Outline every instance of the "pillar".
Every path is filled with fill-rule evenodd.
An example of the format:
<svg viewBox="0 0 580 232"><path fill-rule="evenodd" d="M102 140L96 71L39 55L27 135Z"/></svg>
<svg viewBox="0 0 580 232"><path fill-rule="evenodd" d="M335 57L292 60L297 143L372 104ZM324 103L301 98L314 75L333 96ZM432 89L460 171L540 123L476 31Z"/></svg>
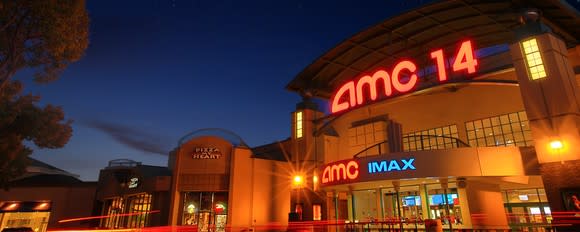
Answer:
<svg viewBox="0 0 580 232"><path fill-rule="evenodd" d="M580 94L572 65L568 58L568 51L564 42L556 35L552 34L548 29L533 12L534 17L523 16L525 24L515 30L517 41L510 46L510 50L526 112L534 140L536 153L540 166L540 170L552 212L571 210L564 204L568 199L567 192L574 188L580 186L580 176L578 172L580 168L580 134L578 129L580 124Z"/></svg>

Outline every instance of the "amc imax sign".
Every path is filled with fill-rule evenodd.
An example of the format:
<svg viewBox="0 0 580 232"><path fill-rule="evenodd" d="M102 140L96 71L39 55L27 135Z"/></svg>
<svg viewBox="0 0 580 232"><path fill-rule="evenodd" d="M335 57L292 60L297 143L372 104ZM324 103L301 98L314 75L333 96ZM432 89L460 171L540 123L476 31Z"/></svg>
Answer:
<svg viewBox="0 0 580 232"><path fill-rule="evenodd" d="M321 179L322 185L332 185L350 183L361 182L383 178L391 173L402 173L416 170L415 163L415 158L401 158L399 159L369 160L361 159L344 160L328 164L323 167Z"/></svg>
<svg viewBox="0 0 580 232"><path fill-rule="evenodd" d="M368 165L368 173L393 172L392 171L415 170L416 170L415 166L413 164L415 160L414 158L408 158L410 159L390 160L386 160L369 162Z"/></svg>

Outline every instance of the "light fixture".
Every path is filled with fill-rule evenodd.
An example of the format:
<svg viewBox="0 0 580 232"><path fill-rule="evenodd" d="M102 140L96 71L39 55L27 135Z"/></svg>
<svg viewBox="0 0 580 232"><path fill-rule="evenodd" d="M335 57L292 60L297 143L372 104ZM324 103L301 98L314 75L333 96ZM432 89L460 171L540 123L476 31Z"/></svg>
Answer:
<svg viewBox="0 0 580 232"><path fill-rule="evenodd" d="M49 207L51 205L47 202L43 202L38 204L34 207L34 210L47 210Z"/></svg>
<svg viewBox="0 0 580 232"><path fill-rule="evenodd" d="M3 210L10 211L17 209L19 205L18 203L11 203L11 204L3 208L5 209Z"/></svg>
<svg viewBox="0 0 580 232"><path fill-rule="evenodd" d="M563 148L564 146L561 140L552 140L549 144L550 148L553 150L559 150Z"/></svg>
<svg viewBox="0 0 580 232"><path fill-rule="evenodd" d="M295 175L293 179L293 181L294 185L299 186L302 184L303 180L302 176L298 175Z"/></svg>
<svg viewBox="0 0 580 232"><path fill-rule="evenodd" d="M190 215L191 214L195 212L195 205L192 203L188 205L187 207L187 211Z"/></svg>

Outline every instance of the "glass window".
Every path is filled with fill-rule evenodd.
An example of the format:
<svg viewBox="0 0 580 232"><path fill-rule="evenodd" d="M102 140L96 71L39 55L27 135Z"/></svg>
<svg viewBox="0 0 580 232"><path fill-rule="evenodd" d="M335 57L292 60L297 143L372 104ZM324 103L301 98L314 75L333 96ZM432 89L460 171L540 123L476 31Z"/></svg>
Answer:
<svg viewBox="0 0 580 232"><path fill-rule="evenodd" d="M403 135L403 148L405 151L428 150L455 148L459 146L458 134L456 125L450 125L442 127L433 128L425 130L408 133ZM472 124L466 124L467 127L473 128Z"/></svg>
<svg viewBox="0 0 580 232"><path fill-rule="evenodd" d="M371 221L375 219L377 214L377 195L375 190L360 190L358 191L353 191L354 198L355 210L354 220L365 221Z"/></svg>
<svg viewBox="0 0 580 232"><path fill-rule="evenodd" d="M362 151L368 148L370 148L360 155L377 155L386 151L386 144L376 145L386 140L386 123L383 121L378 121L350 128L349 129L349 142L352 154L357 154ZM379 148L381 149L379 152Z"/></svg>
<svg viewBox="0 0 580 232"><path fill-rule="evenodd" d="M461 212L460 198L465 196L459 195L454 183L449 183L449 188L447 190L441 189L441 185L438 184L434 185L427 185L428 191L428 209L430 218L438 218L442 219L442 223L444 226L452 223L455 225L459 225L463 224L463 220Z"/></svg>
<svg viewBox="0 0 580 232"><path fill-rule="evenodd" d="M128 197L127 200L129 206L128 211L129 215L127 218L127 228L141 228L147 226L147 223L151 206L151 194L142 193L144 194L133 195Z"/></svg>
<svg viewBox="0 0 580 232"><path fill-rule="evenodd" d="M533 203L540 202L540 200L537 189L520 189L516 190L506 190L505 193L506 191L507 202L512 203ZM544 202L546 201L541 201Z"/></svg>
<svg viewBox="0 0 580 232"><path fill-rule="evenodd" d="M322 216L321 209L321 205L319 204L314 204L313 207L313 220L316 221L320 221L321 219L321 214Z"/></svg>
<svg viewBox="0 0 580 232"><path fill-rule="evenodd" d="M101 226L107 228L140 228L148 226L149 213L151 209L152 195L145 193L127 196L126 199L119 197L112 198L105 200L103 215L109 216L101 221Z"/></svg>
<svg viewBox="0 0 580 232"><path fill-rule="evenodd" d="M297 138L302 138L303 134L303 114L300 110L299 112L296 112L295 119L296 137Z"/></svg>
<svg viewBox="0 0 580 232"><path fill-rule="evenodd" d="M514 190L506 190L502 192L505 207L506 207L509 217L509 223L516 226L524 224L537 223L550 223L552 219L551 212L547 200L544 189L516 189Z"/></svg>
<svg viewBox="0 0 580 232"><path fill-rule="evenodd" d="M545 70L542 59L541 54L539 50L539 47L535 38L534 38L521 42L522 49L528 70L529 77L533 80L539 79L543 78L547 76Z"/></svg>
<svg viewBox="0 0 580 232"><path fill-rule="evenodd" d="M488 118L466 122L466 129L468 141L469 141L471 146L533 146L533 143L530 130L525 112L519 112L496 116ZM475 127L471 127L468 125L476 125ZM481 124L481 127L476 126Z"/></svg>
<svg viewBox="0 0 580 232"><path fill-rule="evenodd" d="M105 200L105 206L103 210L103 215L107 215L109 217L107 217L101 221L101 226L107 228L118 228L123 227L121 223L123 218L118 215L120 215L124 213L125 208L123 199L120 197L114 197L116 198L112 198Z"/></svg>
<svg viewBox="0 0 580 232"><path fill-rule="evenodd" d="M228 192L185 192L183 195L183 209L181 217L181 225L197 225L200 231L208 231L213 227L215 227L215 231L225 231L227 221L228 201Z"/></svg>

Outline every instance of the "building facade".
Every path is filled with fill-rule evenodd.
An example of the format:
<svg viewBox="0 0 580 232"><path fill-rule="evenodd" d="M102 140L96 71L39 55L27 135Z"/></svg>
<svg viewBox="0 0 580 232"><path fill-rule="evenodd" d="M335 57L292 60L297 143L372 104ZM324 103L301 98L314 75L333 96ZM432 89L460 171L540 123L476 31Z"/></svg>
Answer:
<svg viewBox="0 0 580 232"><path fill-rule="evenodd" d="M580 29L579 12L560 1L466 1L438 1L388 19L345 40L313 62L294 78L286 87L304 97L290 117L290 138L276 143L250 148L236 134L220 129L204 129L184 136L170 155L166 175L154 177L135 189L126 189L133 183L131 173L150 173L135 167L108 167L102 171L97 198L101 203L100 215L134 217L129 198L152 205L140 209L152 214L144 219L102 219L100 226L110 228L129 228L161 225L196 226L202 231L265 229L284 229L292 221L324 222L343 228L360 225L369 229L395 226L399 229L424 228L427 220L440 220L445 229L505 229L546 228L556 225L573 225L576 212L580 212L580 180L576 171L580 169L579 135L580 95L578 88L580 68Z"/></svg>
<svg viewBox="0 0 580 232"><path fill-rule="evenodd" d="M286 222L288 213L285 209L289 208L289 192L281 190L288 186L289 181L286 175L282 175L278 173L288 168L288 164L283 157L266 157L257 155L238 137L234 140L227 140L226 138L213 135L202 135L192 134L184 138L177 149L171 153L169 165L173 173L170 219L169 225L197 225L201 231L225 231L226 227L237 230L249 229L253 226L276 222Z"/></svg>
<svg viewBox="0 0 580 232"><path fill-rule="evenodd" d="M292 210L305 212L306 220L335 220L381 227L377 222L394 221L402 228L422 228L424 219L440 219L446 229L500 229L548 226L552 224L570 224L569 211L579 210L574 200L580 192L580 180L575 173L580 164L578 120L579 101L578 82L580 70L579 23L577 11L561 2L542 5L535 1L513 2L444 1L431 4L382 22L346 40L317 59L288 84L288 89L300 93L305 99L292 115L292 133L293 153L305 180L304 187L309 196L316 196L313 204L304 205L305 200L292 200ZM311 107L313 97L328 101L329 109ZM506 9L514 9L514 14L500 13Z"/></svg>
<svg viewBox="0 0 580 232"><path fill-rule="evenodd" d="M166 225L168 218L171 177L171 172L167 167L163 167L144 165L135 161L124 159L110 160L108 166L100 171L99 179L96 191L95 212L104 217L93 220L91 220L91 224L95 227L116 229L119 228L139 228Z"/></svg>
<svg viewBox="0 0 580 232"><path fill-rule="evenodd" d="M11 182L9 188L0 191L0 230L8 228L28 227L37 232L42 232L47 230L47 228L70 228L89 227L88 221L80 221L62 222L61 220L76 218L80 215L85 216L90 216L93 212L93 205L97 183L95 182L84 182L78 179L76 175L70 173L29 157L29 165L27 166L25 174Z"/></svg>

